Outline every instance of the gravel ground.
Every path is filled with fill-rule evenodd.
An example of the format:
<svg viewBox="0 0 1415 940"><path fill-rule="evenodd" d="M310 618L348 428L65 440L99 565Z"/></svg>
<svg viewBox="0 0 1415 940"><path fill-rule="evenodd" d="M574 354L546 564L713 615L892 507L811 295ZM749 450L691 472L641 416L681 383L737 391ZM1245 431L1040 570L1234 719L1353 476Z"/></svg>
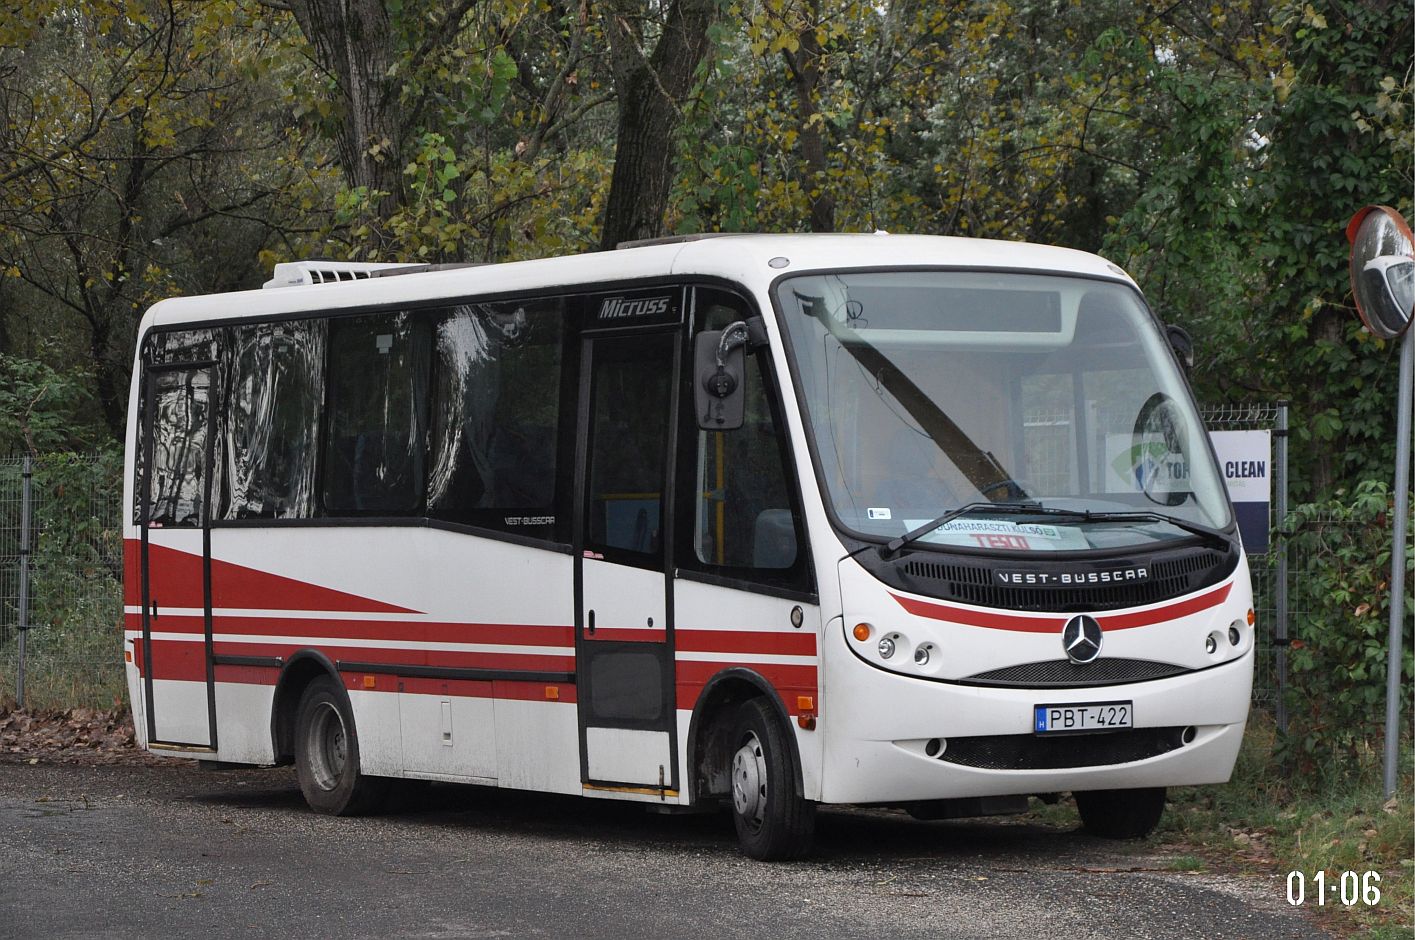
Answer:
<svg viewBox="0 0 1415 940"><path fill-rule="evenodd" d="M766 866L740 856L725 816L661 816L631 805L467 787L433 786L401 814L365 819L332 819L307 812L289 770L203 772L192 766L93 766L0 762L0 935L17 938L210 936L575 937L1017 937L1021 938L1318 937L1326 935L1285 903L1282 883L1170 871L1172 858L1146 845L1108 843L1073 832L997 820L925 823L882 811L830 811L820 814L816 854L805 863Z"/></svg>

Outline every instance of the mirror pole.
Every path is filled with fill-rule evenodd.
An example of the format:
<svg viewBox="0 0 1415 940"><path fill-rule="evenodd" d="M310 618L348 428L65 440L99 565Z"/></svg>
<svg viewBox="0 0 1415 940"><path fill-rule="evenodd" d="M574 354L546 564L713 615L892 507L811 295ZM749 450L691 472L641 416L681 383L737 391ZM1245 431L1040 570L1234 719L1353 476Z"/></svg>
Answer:
<svg viewBox="0 0 1415 940"><path fill-rule="evenodd" d="M1396 445L1395 510L1390 582L1391 592L1390 608L1384 767L1384 790L1387 800L1394 794L1397 784L1397 771L1400 730L1399 715L1401 692L1401 676L1405 567L1407 524L1410 513L1410 496L1412 373L1415 369L1415 330L1407 329L1402 339L1399 370Z"/></svg>

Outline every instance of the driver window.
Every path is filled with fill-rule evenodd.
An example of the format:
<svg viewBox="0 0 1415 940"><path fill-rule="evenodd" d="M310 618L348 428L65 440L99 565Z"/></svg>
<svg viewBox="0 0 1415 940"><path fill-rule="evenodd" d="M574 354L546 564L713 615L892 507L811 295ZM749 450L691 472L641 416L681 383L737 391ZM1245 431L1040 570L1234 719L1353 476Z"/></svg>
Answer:
<svg viewBox="0 0 1415 940"><path fill-rule="evenodd" d="M752 577L754 572L783 572L796 567L800 551L797 542L798 520L784 460L784 440L773 413L766 377L767 348L752 350L745 358L744 390L746 398L743 426L733 431L704 431L692 426L696 441L692 476L693 484L692 567L738 577ZM719 330L753 315L748 306L732 294L710 289L699 289L695 311L695 331Z"/></svg>

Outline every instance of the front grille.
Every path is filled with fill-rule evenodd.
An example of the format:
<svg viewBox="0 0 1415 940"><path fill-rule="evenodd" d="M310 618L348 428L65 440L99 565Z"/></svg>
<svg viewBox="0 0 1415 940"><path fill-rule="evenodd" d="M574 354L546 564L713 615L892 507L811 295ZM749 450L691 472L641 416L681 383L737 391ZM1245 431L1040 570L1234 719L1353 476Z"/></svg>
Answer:
<svg viewBox="0 0 1415 940"><path fill-rule="evenodd" d="M944 562L911 557L896 569L902 587L912 592L973 605L1020 611L1055 612L1095 612L1153 604L1191 593L1221 580L1236 567L1237 553L1207 549L1192 549L1153 557L1145 562L1150 576L1146 580L1072 587L1022 586L994 584L994 570L1000 566L996 560L976 563L954 559ZM1111 567L1114 563L1077 563L1054 568L1078 573Z"/></svg>
<svg viewBox="0 0 1415 940"><path fill-rule="evenodd" d="M1122 764L1146 759L1170 752L1182 746L1183 727L1165 727L1049 737L1026 735L1004 735L949 738L939 760L967 767L1003 770L1046 770Z"/></svg>
<svg viewBox="0 0 1415 940"><path fill-rule="evenodd" d="M1152 680L1174 676L1189 671L1186 667L1167 663L1119 658L1104 658L1085 665L1077 665L1065 659L1024 664L992 670L967 677L958 681L971 684L1040 688L1063 688L1107 685Z"/></svg>

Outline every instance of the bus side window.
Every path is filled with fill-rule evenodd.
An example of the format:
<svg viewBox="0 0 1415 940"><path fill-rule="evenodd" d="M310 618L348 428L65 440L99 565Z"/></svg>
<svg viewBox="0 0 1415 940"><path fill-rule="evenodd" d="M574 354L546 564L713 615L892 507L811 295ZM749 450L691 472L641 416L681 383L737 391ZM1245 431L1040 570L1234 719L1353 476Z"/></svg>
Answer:
<svg viewBox="0 0 1415 940"><path fill-rule="evenodd" d="M197 525L201 517L201 487L188 478L200 475L206 462L199 452L191 449L192 441L178 441L183 424L204 441L206 410L217 406L219 395L213 386L214 376L210 371L203 376L163 377L156 380L157 398L154 404L154 442L159 473L153 479L148 509L149 521L167 525ZM151 332L145 341L143 361L147 366L220 361L227 339L225 329L197 329ZM221 493L222 415L216 414L215 466L209 469L212 476L211 494L214 505L219 505ZM140 432L134 454L135 480L141 481L146 471L146 430ZM141 523L142 486L134 487L133 522ZM145 409L149 390L147 382L140 386L140 409ZM183 387L181 396L174 393L178 385ZM177 455L179 446L185 453Z"/></svg>
<svg viewBox="0 0 1415 940"><path fill-rule="evenodd" d="M151 438L153 470L147 517L148 522L166 526L198 526L203 524L207 469L206 451L212 395L210 370L161 372L154 373Z"/></svg>
<svg viewBox="0 0 1415 940"><path fill-rule="evenodd" d="M725 576L770 581L789 579L788 572L800 572L796 502L785 463L785 443L773 411L767 378L768 349L753 350L745 359L745 419L741 428L727 432L698 430L695 422L688 426L696 444L692 469L685 479L692 491L692 527L692 550L685 566ZM753 315L743 301L731 294L713 289L698 289L694 318L695 331L716 330Z"/></svg>
<svg viewBox="0 0 1415 940"><path fill-rule="evenodd" d="M222 517L226 519L305 519L314 515L316 459L324 390L326 322L320 319L245 325L232 328L224 376L227 404L224 422L227 498Z"/></svg>
<svg viewBox="0 0 1415 940"><path fill-rule="evenodd" d="M323 467L323 506L328 515L369 515L392 516L418 514L423 502L428 386L431 345L429 320L405 311L335 320L330 323L330 370L327 399L328 426Z"/></svg>
<svg viewBox="0 0 1415 940"><path fill-rule="evenodd" d="M426 504L429 517L532 536L553 537L557 529L558 450L562 413L563 312L560 298L465 305L446 310L435 323L429 465Z"/></svg>

